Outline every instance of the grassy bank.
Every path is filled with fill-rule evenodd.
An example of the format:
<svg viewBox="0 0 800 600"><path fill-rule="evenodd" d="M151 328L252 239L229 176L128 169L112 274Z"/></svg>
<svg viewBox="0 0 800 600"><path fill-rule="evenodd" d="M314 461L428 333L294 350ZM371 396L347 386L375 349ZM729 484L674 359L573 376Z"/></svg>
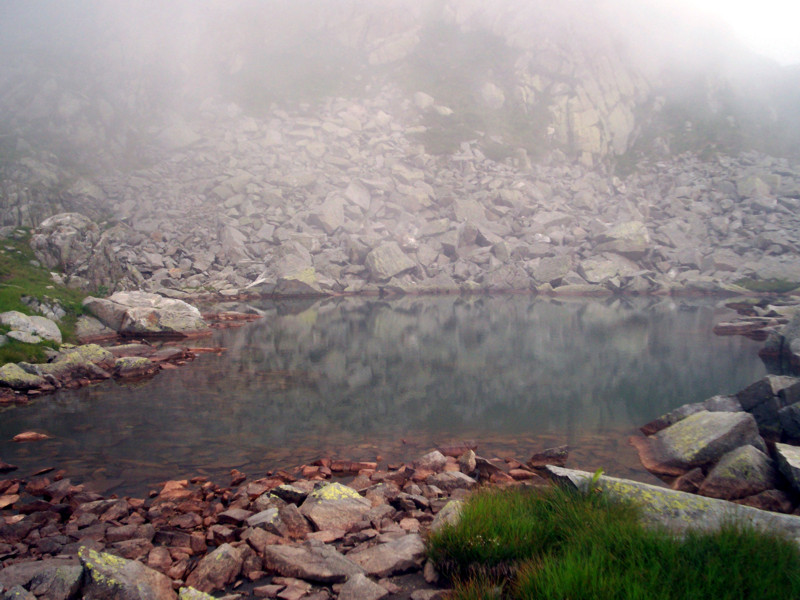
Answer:
<svg viewBox="0 0 800 600"><path fill-rule="evenodd" d="M800 549L792 541L733 523L716 532L692 532L680 539L661 529L644 528L635 505L610 501L600 494L583 495L554 488L543 491L520 489L482 492L473 496L465 506L459 524L446 526L428 539L428 553L438 570L454 583L453 600L498 598L594 600L661 599L775 599L800 598Z"/></svg>
<svg viewBox="0 0 800 600"><path fill-rule="evenodd" d="M59 324L64 341L74 341L75 325L78 316L84 313L81 303L86 294L82 291L70 289L53 283L49 271L37 262L29 243L31 234L26 230L20 228L10 237L0 239L0 312L15 310L30 315L37 314L24 302L25 298L31 298L51 304L56 303L64 309L66 315ZM37 362L45 359L45 348L53 343L31 344L10 340L0 348L0 364L23 361ZM7 333L8 327L0 325L0 334Z"/></svg>

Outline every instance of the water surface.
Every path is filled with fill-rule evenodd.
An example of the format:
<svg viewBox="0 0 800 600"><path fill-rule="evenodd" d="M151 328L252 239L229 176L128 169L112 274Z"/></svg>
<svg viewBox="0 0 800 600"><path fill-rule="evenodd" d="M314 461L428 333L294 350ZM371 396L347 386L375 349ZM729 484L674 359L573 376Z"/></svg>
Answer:
<svg viewBox="0 0 800 600"><path fill-rule="evenodd" d="M526 459L532 452L556 444L571 444L570 465L587 469L603 468L608 474L650 480L626 440L638 426L679 405L738 390L766 373L757 355L758 344L740 337L714 337L712 326L731 313L712 302L676 300L561 302L527 296L406 298L393 301L354 298L311 302L264 303L255 305L265 317L242 328L217 332L211 343L228 348L222 355L203 355L190 364L136 384L105 383L74 391L64 391L0 413L0 459L21 466L16 475L24 478L45 465L67 470L67 476L102 492L141 494L165 479L205 474L224 484L232 467L258 477L271 469L295 466L322 457L393 461L413 459L436 446L475 441L480 455ZM34 428L54 437L39 443L14 444L9 441L16 433Z"/></svg>

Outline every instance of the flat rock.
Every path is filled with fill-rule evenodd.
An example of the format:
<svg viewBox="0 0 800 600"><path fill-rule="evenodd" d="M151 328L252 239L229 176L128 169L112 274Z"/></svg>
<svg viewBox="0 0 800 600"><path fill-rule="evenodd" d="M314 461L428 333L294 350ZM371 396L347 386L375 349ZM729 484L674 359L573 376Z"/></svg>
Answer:
<svg viewBox="0 0 800 600"><path fill-rule="evenodd" d="M321 583L335 583L342 582L351 577L365 572L363 568L347 557L341 554L332 547L317 541L308 541L299 546L283 545L269 545L264 548L264 564L266 569L276 572L285 577L293 577Z"/></svg>
<svg viewBox="0 0 800 600"><path fill-rule="evenodd" d="M122 334L134 335L163 334L185 335L203 333L209 330L198 309L181 300L169 298L156 294L138 291L131 292L117 292L106 299L87 297L83 303L84 307L108 327Z"/></svg>
<svg viewBox="0 0 800 600"><path fill-rule="evenodd" d="M379 577L388 577L421 567L425 554L425 545L419 534L412 533L391 541L348 553L347 557L362 566L369 575Z"/></svg>
<svg viewBox="0 0 800 600"><path fill-rule="evenodd" d="M447 471L429 476L426 480L427 485L433 485L448 493L456 489L471 489L477 486L477 481L471 477L458 471Z"/></svg>
<svg viewBox="0 0 800 600"><path fill-rule="evenodd" d="M24 370L18 365L14 363L7 363L0 367L0 386L8 387L17 390L26 390L39 388L46 383L43 377L29 373Z"/></svg>
<svg viewBox="0 0 800 600"><path fill-rule="evenodd" d="M300 508L300 512L311 521L317 530L347 530L361 519L371 508L371 503L351 488L338 483L332 483L310 493Z"/></svg>
<svg viewBox="0 0 800 600"><path fill-rule="evenodd" d="M643 483L603 476L596 479L592 473L551 466L547 468L555 480L561 484L586 493L592 486L613 499L622 499L637 502L642 508L642 516L645 522L664 526L678 532L691 528L713 530L733 520L747 523L763 531L782 531L800 543L800 517L769 512L719 499L701 496Z"/></svg>
<svg viewBox="0 0 800 600"><path fill-rule="evenodd" d="M771 459L764 453L749 445L744 445L724 455L710 472L698 490L701 495L730 500L738 499L757 494L777 486L777 472Z"/></svg>

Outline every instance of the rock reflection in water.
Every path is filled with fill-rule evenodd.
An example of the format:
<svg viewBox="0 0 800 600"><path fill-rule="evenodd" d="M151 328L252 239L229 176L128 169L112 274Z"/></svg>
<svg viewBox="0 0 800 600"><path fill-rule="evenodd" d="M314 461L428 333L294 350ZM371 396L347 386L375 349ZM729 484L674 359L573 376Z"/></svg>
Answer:
<svg viewBox="0 0 800 600"><path fill-rule="evenodd" d="M521 296L409 298L387 301L355 298L298 303L261 303L266 318L239 329L217 332L214 343L229 348L222 356L202 356L191 364L137 385L105 384L41 399L29 406L5 410L0 423L0 458L21 466L20 477L46 465L67 469L68 475L103 489L143 493L153 482L178 476L207 473L221 482L232 467L256 476L272 468L291 466L328 454L354 459L412 459L433 446L468 439L478 441L480 453L526 457L533 450L549 444L571 443L582 468L601 466L614 475L635 476L639 464L624 442L633 428L678 405L741 389L765 373L756 353L758 345L741 337L715 338L710 331L722 315L713 303L671 300L584 302L558 302ZM54 439L27 446L8 443L13 434L32 428L48 432Z"/></svg>

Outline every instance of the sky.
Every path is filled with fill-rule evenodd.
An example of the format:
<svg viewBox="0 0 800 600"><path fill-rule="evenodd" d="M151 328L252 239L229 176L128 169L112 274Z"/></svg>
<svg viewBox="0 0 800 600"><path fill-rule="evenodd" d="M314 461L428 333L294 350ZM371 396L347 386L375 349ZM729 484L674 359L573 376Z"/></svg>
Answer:
<svg viewBox="0 0 800 600"><path fill-rule="evenodd" d="M784 65L800 64L800 36L797 31L800 26L800 0L677 0L688 5L693 9L702 11L725 23L733 33L737 37L754 51L769 57ZM672 2L676 0L662 0L666 2Z"/></svg>

